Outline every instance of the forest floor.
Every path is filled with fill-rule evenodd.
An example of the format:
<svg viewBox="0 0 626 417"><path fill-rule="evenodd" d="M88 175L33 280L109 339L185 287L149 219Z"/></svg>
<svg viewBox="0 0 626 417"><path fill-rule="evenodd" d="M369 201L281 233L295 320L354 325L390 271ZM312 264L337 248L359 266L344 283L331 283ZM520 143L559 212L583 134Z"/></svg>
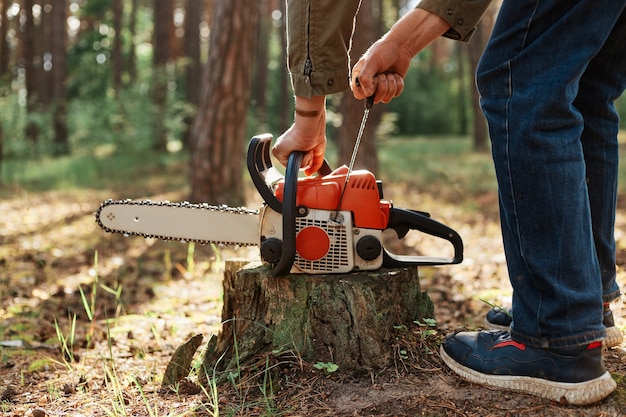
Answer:
<svg viewBox="0 0 626 417"><path fill-rule="evenodd" d="M388 416L626 416L626 352L623 345L605 352L606 366L618 383L618 390L601 403L580 408L522 394L492 390L460 380L440 361L437 345L445 335L458 328L478 329L490 304L505 305L511 300L500 236L495 195L487 194L474 198L475 210L402 188L385 191L396 206L428 211L436 218L457 230L465 242L465 261L460 265L420 269L421 284L434 302L437 328L425 333L420 325L399 328L394 347L397 356L387 369L350 373L314 366L291 352L259 358L259 364L232 372L220 381L199 387L192 377L166 392L160 390L164 371L175 349L195 335L204 336L200 352L212 334L219 332L221 319L221 282L224 260L233 257L256 257L256 249L229 249L109 235L98 228L93 215L102 200L116 196L100 191L27 193L16 191L12 197L0 201L0 412L7 417L78 416ZM619 281L623 288L626 281L626 206L618 212ZM624 330L626 319L621 300L614 307L618 327ZM181 200L183 193L155 194L150 199Z"/></svg>

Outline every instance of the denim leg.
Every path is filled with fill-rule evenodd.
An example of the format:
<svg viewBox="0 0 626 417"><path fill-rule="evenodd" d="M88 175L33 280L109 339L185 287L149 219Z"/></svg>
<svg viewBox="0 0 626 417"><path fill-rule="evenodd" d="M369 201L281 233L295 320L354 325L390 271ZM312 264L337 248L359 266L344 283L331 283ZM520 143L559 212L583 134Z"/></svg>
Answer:
<svg viewBox="0 0 626 417"><path fill-rule="evenodd" d="M581 79L579 90L574 106L582 113L584 120L584 129L581 137L587 173L587 183L591 212L593 234L602 278L603 302L610 302L620 296L620 290L616 282L616 248L614 235L615 217L615 209L617 201L618 164L619 146L617 138L619 127L619 118L614 103L626 86L626 13L623 12L604 46L591 61Z"/></svg>
<svg viewBox="0 0 626 417"><path fill-rule="evenodd" d="M611 232L605 235L614 223L614 195L617 148L609 136L617 129L617 121L611 108L612 102L624 89L623 58L617 50L623 45L623 18L616 24L626 5L626 0L602 2L587 0L505 0L478 69L477 80L483 111L488 121L495 167L498 181L503 239L511 283L514 291L512 335L518 340L534 346L561 347L581 345L605 337L601 311L603 291L599 260L594 241L605 239L600 250L604 265L615 260L606 256L615 245ZM594 67L606 66L602 92L596 91ZM614 64L593 58L605 53L621 61ZM606 280L615 297L619 291L612 276ZM587 121L590 112L576 106L582 103L599 114ZM588 148L597 146L604 150L592 153ZM587 173L587 161L597 159ZM588 188L587 177L595 183ZM578 100L579 91L587 96ZM598 104L605 109L597 112Z"/></svg>

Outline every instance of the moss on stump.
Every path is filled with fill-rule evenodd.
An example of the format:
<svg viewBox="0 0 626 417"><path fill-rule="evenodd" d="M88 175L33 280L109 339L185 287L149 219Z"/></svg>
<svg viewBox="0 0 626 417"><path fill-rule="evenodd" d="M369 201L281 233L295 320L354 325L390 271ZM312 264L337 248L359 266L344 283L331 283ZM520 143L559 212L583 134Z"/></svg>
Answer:
<svg viewBox="0 0 626 417"><path fill-rule="evenodd" d="M223 324L220 333L209 341L203 363L205 371L235 369L254 360L262 353L291 350L309 362L332 362L344 370L379 369L389 365L392 354L391 336L395 326L411 324L415 320L433 317L433 305L427 294L421 291L417 268L385 269L338 275L317 275L295 274L282 277L272 277L270 268L259 263L244 264L240 261L227 262L224 277L224 301L222 315Z"/></svg>

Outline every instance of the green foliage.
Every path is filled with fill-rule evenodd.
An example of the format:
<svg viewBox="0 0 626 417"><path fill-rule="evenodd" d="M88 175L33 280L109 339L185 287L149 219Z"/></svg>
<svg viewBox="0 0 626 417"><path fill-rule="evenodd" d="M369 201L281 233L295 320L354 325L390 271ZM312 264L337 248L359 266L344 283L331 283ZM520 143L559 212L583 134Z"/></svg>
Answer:
<svg viewBox="0 0 626 417"><path fill-rule="evenodd" d="M414 61L405 80L405 88L403 94L392 101L389 105L389 111L398 114L397 126L399 134L465 134L466 128L464 120L468 117L462 112L467 112L470 107L470 101L463 97L470 95L461 90L462 86L457 71L446 71L440 68L433 68L418 61Z"/></svg>
<svg viewBox="0 0 626 417"><path fill-rule="evenodd" d="M83 33L80 39L71 47L67 57L68 63L68 68L70 68L69 81L67 87L67 93L70 100L77 98L83 98L91 96L100 96L105 95L110 85L111 73L111 65L109 65L111 54L110 48L111 40L108 36L94 30Z"/></svg>
<svg viewBox="0 0 626 417"><path fill-rule="evenodd" d="M381 179L385 181L406 183L426 192L432 192L444 198L457 199L466 195L473 195L496 191L497 187L491 154L473 152L471 148L471 142L466 136L404 136L391 139L384 142L379 148L379 156L381 171Z"/></svg>
<svg viewBox="0 0 626 417"><path fill-rule="evenodd" d="M159 186L166 188L176 187L180 188L185 186L187 182L184 169L181 169L181 163L186 165L187 153L163 154L148 150L119 153L87 154L67 156L61 158L19 161L14 160L6 161L2 166L2 181L4 185L25 189L34 192L50 190L61 190L99 188L97 189L119 188L120 184L126 184L127 196L132 198L133 190L149 187L151 182L155 181L154 172L172 171L166 183Z"/></svg>

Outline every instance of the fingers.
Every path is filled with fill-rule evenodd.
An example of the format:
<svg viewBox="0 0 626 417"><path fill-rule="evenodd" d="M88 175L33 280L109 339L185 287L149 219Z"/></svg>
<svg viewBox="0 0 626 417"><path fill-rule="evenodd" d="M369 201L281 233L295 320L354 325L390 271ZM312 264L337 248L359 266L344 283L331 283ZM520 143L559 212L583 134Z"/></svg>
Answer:
<svg viewBox="0 0 626 417"><path fill-rule="evenodd" d="M286 152L281 145L281 143L277 141L275 145L273 147L271 151L272 151L272 155L276 158L281 165L286 166L288 161L289 153Z"/></svg>
<svg viewBox="0 0 626 417"><path fill-rule="evenodd" d="M352 88L354 97L358 99L363 99L374 95L374 103L388 103L394 98L399 96L403 92L404 86L404 81L403 77L396 73L382 73L378 74L374 77L370 77L366 74L354 70Z"/></svg>
<svg viewBox="0 0 626 417"><path fill-rule="evenodd" d="M393 73L383 74L385 73L376 75L377 85L374 98L374 102L380 102L387 103L401 94L404 88L404 83L403 78L398 74Z"/></svg>
<svg viewBox="0 0 626 417"><path fill-rule="evenodd" d="M319 146L306 154L304 159L310 154L310 163L304 164L303 162L302 166L304 170L305 175L311 176L317 173L323 165L325 152L325 147Z"/></svg>
<svg viewBox="0 0 626 417"><path fill-rule="evenodd" d="M318 172L323 164L324 158L323 152L321 155L316 155L315 150L305 151L300 168L304 170L305 175L311 176ZM272 148L272 152L274 156L283 166L287 165L289 156L291 152L283 152L282 148L278 143Z"/></svg>
<svg viewBox="0 0 626 417"><path fill-rule="evenodd" d="M278 138L272 148L272 154L283 166L287 165L290 154L295 151L301 151L305 153L299 168L303 168L306 175L313 175L320 169L323 163L326 146L325 130L316 135L310 136L310 130L305 129L305 132L300 132L299 128L295 122L291 127Z"/></svg>
<svg viewBox="0 0 626 417"><path fill-rule="evenodd" d="M362 70L363 64L362 58L355 66L352 71L351 78L351 88L356 99L364 99L374 94L376 90L376 81L374 77L375 73L373 74L366 71ZM357 80L359 81L357 85Z"/></svg>

